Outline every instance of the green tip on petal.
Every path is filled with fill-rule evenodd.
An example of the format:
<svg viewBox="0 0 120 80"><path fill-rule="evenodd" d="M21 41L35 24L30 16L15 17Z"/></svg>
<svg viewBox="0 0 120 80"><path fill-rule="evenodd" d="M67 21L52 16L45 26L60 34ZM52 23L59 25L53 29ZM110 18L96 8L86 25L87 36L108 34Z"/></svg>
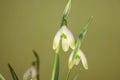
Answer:
<svg viewBox="0 0 120 80"><path fill-rule="evenodd" d="M72 60L74 52L72 52L69 57L68 61L68 65L69 69L73 69L72 68L74 65L74 60Z"/></svg>
<svg viewBox="0 0 120 80"><path fill-rule="evenodd" d="M62 38L66 39L67 37L64 33L61 35L61 39Z"/></svg>
<svg viewBox="0 0 120 80"><path fill-rule="evenodd" d="M85 69L88 70L88 65L87 62L84 66Z"/></svg>
<svg viewBox="0 0 120 80"><path fill-rule="evenodd" d="M73 61L69 62L68 67L70 71L72 69L74 65Z"/></svg>
<svg viewBox="0 0 120 80"><path fill-rule="evenodd" d="M75 41L72 41L70 45L70 46L73 50L75 47Z"/></svg>
<svg viewBox="0 0 120 80"><path fill-rule="evenodd" d="M57 45L54 41L53 43L53 49L55 50L57 47Z"/></svg>

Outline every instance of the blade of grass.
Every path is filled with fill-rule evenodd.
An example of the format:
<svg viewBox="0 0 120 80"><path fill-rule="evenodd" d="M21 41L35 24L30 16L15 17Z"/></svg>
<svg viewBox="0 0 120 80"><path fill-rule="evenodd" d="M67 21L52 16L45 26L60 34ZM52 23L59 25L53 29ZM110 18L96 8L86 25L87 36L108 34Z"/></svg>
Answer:
<svg viewBox="0 0 120 80"><path fill-rule="evenodd" d="M37 80L40 80L39 75L39 68L40 60L38 55L36 51L34 49L33 52L36 58L36 60L37 66L36 64L37 70Z"/></svg>
<svg viewBox="0 0 120 80"><path fill-rule="evenodd" d="M13 80L19 80L15 72L10 64L8 64L8 66L10 70L11 74L13 78Z"/></svg>

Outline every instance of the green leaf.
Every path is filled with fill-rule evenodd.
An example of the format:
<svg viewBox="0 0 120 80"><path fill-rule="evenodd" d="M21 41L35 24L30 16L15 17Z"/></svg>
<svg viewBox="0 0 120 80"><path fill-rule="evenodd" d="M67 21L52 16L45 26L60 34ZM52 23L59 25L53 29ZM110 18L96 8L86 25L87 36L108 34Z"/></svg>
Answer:
<svg viewBox="0 0 120 80"><path fill-rule="evenodd" d="M10 70L11 74L13 78L13 80L19 80L15 72L10 64L8 64L8 66Z"/></svg>
<svg viewBox="0 0 120 80"><path fill-rule="evenodd" d="M88 27L91 22L93 18L93 16L91 16L88 21L87 23L80 33L76 42L74 53L73 57L74 59L75 55L79 49L84 38L86 34Z"/></svg>
<svg viewBox="0 0 120 80"><path fill-rule="evenodd" d="M3 79L1 80L6 80L0 72L0 80Z"/></svg>
<svg viewBox="0 0 120 80"><path fill-rule="evenodd" d="M78 80L78 78L80 74L80 69L75 76L73 80Z"/></svg>
<svg viewBox="0 0 120 80"><path fill-rule="evenodd" d="M36 62L37 74L37 80L41 79L39 77L39 68L40 60L38 55L36 51L34 49L33 51L34 55L36 58Z"/></svg>
<svg viewBox="0 0 120 80"><path fill-rule="evenodd" d="M54 61L52 74L52 79L50 80L58 80L59 76L59 54L57 53L55 53L54 57Z"/></svg>
<svg viewBox="0 0 120 80"><path fill-rule="evenodd" d="M79 35L78 38L76 45L78 45L78 48L80 48L82 41L84 38L88 29L89 25L91 22L93 18L93 16L91 16L88 21L87 23L82 30Z"/></svg>

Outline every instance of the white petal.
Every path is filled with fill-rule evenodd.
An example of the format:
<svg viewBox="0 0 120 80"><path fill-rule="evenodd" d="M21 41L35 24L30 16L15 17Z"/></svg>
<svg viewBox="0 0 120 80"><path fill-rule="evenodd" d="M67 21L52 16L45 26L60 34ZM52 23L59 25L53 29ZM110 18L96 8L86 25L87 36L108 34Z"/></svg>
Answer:
<svg viewBox="0 0 120 80"><path fill-rule="evenodd" d="M73 50L75 47L75 41L73 37L73 39L71 38L69 39L70 45L70 46Z"/></svg>
<svg viewBox="0 0 120 80"><path fill-rule="evenodd" d="M72 33L66 26L62 26L64 27L61 29L63 29L63 33L66 34L67 38L69 41L70 46L73 50L75 47L75 41Z"/></svg>
<svg viewBox="0 0 120 80"><path fill-rule="evenodd" d="M56 34L53 41L53 49L55 50L58 46L59 45L62 32L62 28L60 28L58 32Z"/></svg>
<svg viewBox="0 0 120 80"><path fill-rule="evenodd" d="M37 74L37 71L35 67L32 67L31 70L32 74L31 72L32 76L33 79Z"/></svg>
<svg viewBox="0 0 120 80"><path fill-rule="evenodd" d="M66 51L64 52L68 51L69 47L69 43L68 39L66 39L62 38L62 45L63 51Z"/></svg>
<svg viewBox="0 0 120 80"><path fill-rule="evenodd" d="M74 53L73 50L69 57L69 64L72 60L73 56Z"/></svg>
<svg viewBox="0 0 120 80"><path fill-rule="evenodd" d="M69 57L68 64L69 69L71 69L74 65L74 61L72 61L73 55L74 53L73 50Z"/></svg>
<svg viewBox="0 0 120 80"><path fill-rule="evenodd" d="M23 78L23 80L28 80L30 78L34 78L37 74L36 68L33 66L32 66L24 73Z"/></svg>
<svg viewBox="0 0 120 80"><path fill-rule="evenodd" d="M88 65L87 60L84 54L80 49L78 52L78 54L79 54L83 65L85 69L88 69Z"/></svg>

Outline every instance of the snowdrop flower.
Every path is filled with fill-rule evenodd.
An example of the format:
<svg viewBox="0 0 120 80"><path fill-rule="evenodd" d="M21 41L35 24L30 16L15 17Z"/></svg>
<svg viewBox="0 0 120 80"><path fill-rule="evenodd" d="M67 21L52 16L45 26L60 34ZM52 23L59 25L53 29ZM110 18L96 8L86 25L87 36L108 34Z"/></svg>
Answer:
<svg viewBox="0 0 120 80"><path fill-rule="evenodd" d="M74 52L74 51L70 54L69 61L69 69L71 69L74 65L78 65L80 61L82 62L83 66L86 70L88 69L88 65L87 60L84 54L81 50L78 50L75 56L73 58Z"/></svg>
<svg viewBox="0 0 120 80"><path fill-rule="evenodd" d="M32 67L28 68L28 70L24 73L23 80L30 80L36 78L37 74L37 70L36 70L35 66L30 66Z"/></svg>
<svg viewBox="0 0 120 80"><path fill-rule="evenodd" d="M87 70L88 69L88 65L87 60L83 52L79 49L84 38L86 34L87 30L87 29L93 18L93 16L91 16L88 21L87 23L80 33L76 42L75 47L71 54L70 55L68 63L69 70L70 68L71 70L74 65L78 65L80 61L80 59L82 63L84 68Z"/></svg>
<svg viewBox="0 0 120 80"><path fill-rule="evenodd" d="M65 52L68 51L68 50L70 46L73 50L74 48L74 38L72 32L65 26L67 25L65 25L61 27L56 34L53 41L53 49L56 50L57 50L59 46L60 40L62 40L62 47Z"/></svg>

